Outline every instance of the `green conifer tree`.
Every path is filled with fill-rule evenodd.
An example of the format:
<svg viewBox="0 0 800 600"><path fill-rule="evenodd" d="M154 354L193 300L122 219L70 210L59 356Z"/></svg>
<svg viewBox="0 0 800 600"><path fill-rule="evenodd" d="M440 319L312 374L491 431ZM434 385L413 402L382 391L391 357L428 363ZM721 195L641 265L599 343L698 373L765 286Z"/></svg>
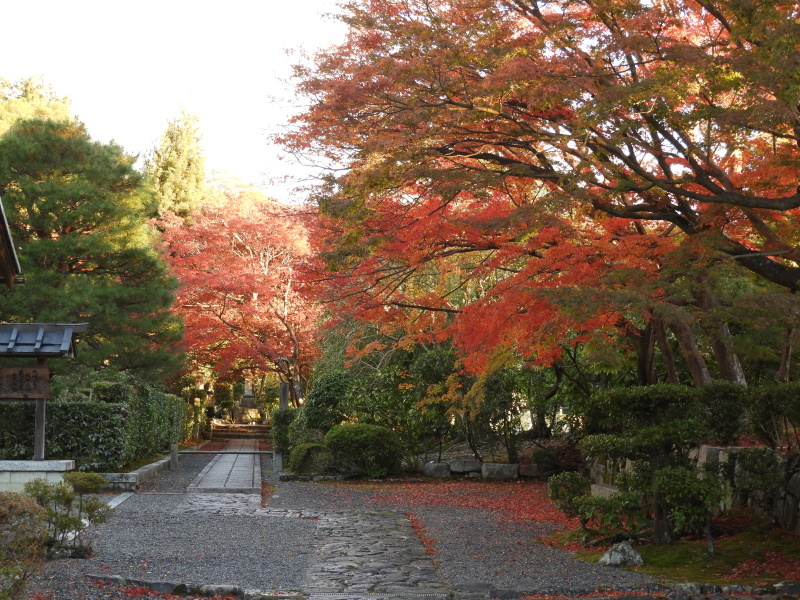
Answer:
<svg viewBox="0 0 800 600"><path fill-rule="evenodd" d="M206 190L204 160L200 144L201 137L199 131L197 117L183 111L178 118L170 122L158 146L146 164L146 172L150 179L154 194L157 214L162 215L169 210L182 217L186 217L200 205Z"/></svg>
<svg viewBox="0 0 800 600"><path fill-rule="evenodd" d="M154 247L154 234L143 213L149 199L142 175L133 169L134 158L125 154L118 145L93 142L80 122L72 121L23 120L16 123L0 140L0 189L27 284L0 293L0 316L3 320L25 322L90 322L89 330L80 346L79 361L93 368L133 371L146 378L160 378L178 367L179 358L174 348L181 336L180 320L171 313L174 284Z"/></svg>

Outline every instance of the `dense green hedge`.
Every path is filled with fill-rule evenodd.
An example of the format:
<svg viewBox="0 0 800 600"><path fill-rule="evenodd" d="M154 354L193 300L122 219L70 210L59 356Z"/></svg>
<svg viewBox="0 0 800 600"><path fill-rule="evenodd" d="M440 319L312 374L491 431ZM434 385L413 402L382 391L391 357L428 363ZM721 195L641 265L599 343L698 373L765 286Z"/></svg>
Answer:
<svg viewBox="0 0 800 600"><path fill-rule="evenodd" d="M335 465L341 468L353 469L364 473L371 477L384 477L395 473L399 471L403 453L403 446L397 434L393 430L379 426L362 423L349 423L332 427L324 437L324 446L330 454Z"/></svg>
<svg viewBox="0 0 800 600"><path fill-rule="evenodd" d="M47 401L46 457L54 459L75 459L80 470L113 471L140 458L167 448L184 437L187 427L187 416L195 418L194 411L187 415L187 406L181 398L147 387L136 388L123 384L109 384L103 382L93 385L91 400L63 401ZM0 459L30 459L33 453L34 421L35 408L33 403L23 402L0 402Z"/></svg>

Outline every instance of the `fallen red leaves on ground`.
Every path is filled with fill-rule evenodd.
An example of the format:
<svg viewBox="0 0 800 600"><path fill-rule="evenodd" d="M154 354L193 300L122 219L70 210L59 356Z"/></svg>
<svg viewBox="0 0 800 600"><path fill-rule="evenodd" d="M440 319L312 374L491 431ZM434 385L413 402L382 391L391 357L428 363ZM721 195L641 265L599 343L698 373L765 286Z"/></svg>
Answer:
<svg viewBox="0 0 800 600"><path fill-rule="evenodd" d="M199 446L198 450L209 451L219 451L223 450L227 444L227 440L220 439L218 440L210 440L206 441Z"/></svg>
<svg viewBox="0 0 800 600"><path fill-rule="evenodd" d="M605 598L609 597L613 598L620 597L652 595L652 592L642 590L630 591L622 591L609 590L593 592L588 594L564 596L565 595L532 595L522 596L520 600L558 600L570 598L594 598L601 597Z"/></svg>
<svg viewBox="0 0 800 600"><path fill-rule="evenodd" d="M425 547L427 554L432 555L436 553L435 548L436 540L430 537L427 530L419 519L411 512L407 512L407 515L412 526Z"/></svg>
<svg viewBox="0 0 800 600"><path fill-rule="evenodd" d="M486 482L463 480L399 483L393 482L374 484L377 490L372 499L380 503L398 505L442 505L485 509L508 521L533 521L554 525L564 529L575 529L579 524L577 520L567 518L549 499L546 483L534 481L526 482Z"/></svg>
<svg viewBox="0 0 800 600"><path fill-rule="evenodd" d="M724 575L723 578L727 580L731 580L769 575L786 580L800 580L800 559L787 557L776 552L766 552L764 560L748 559L738 564L729 575Z"/></svg>

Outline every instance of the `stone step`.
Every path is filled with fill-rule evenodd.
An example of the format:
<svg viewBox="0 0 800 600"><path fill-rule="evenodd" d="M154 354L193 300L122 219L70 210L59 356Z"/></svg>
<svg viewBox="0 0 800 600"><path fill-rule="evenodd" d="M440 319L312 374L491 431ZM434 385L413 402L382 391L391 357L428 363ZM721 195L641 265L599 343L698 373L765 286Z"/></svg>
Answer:
<svg viewBox="0 0 800 600"><path fill-rule="evenodd" d="M213 439L223 440L238 439L248 439L267 440L271 440L271 435L268 433L253 433L229 431L219 430L215 428L213 431Z"/></svg>

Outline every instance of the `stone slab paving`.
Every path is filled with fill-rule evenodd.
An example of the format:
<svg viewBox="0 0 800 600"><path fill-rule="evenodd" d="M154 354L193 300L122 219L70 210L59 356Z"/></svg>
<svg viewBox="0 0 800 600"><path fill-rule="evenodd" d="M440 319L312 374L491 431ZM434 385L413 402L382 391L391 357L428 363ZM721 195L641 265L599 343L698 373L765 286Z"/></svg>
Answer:
<svg viewBox="0 0 800 600"><path fill-rule="evenodd" d="M262 508L260 496L249 494L188 494L181 503L175 506L173 512L196 515L237 516L288 519L308 519L315 523L312 547L301 587L303 592L315 600L324 598L351 599L378 598L432 598L448 596L448 589L438 576L436 566L424 547L405 514L397 511L329 511Z"/></svg>
<svg viewBox="0 0 800 600"><path fill-rule="evenodd" d="M261 494L261 474L260 457L256 454L218 454L199 474L186 489L187 493L244 493ZM249 439L237 439L229 441L224 449L225 452L235 452L239 451L252 452L258 450L258 441Z"/></svg>

